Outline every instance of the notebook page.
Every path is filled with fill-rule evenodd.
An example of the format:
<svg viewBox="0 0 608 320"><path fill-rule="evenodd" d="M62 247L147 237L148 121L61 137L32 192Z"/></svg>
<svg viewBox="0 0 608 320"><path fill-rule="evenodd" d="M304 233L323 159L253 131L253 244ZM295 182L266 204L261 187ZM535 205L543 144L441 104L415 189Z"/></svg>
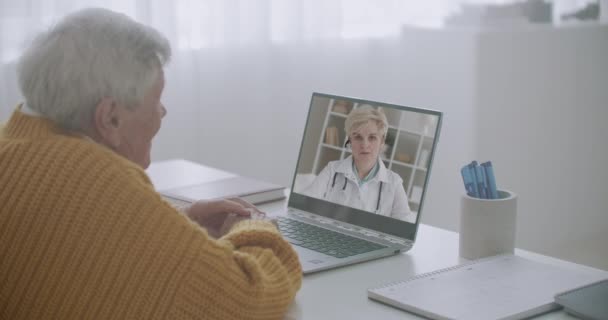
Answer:
<svg viewBox="0 0 608 320"><path fill-rule="evenodd" d="M568 269L534 261L512 255L503 255L480 260L476 262L421 275L408 280L373 289L368 290L369 297L398 307L436 319L518 319L551 310L558 307L553 302L553 298L556 293L608 277L608 273L602 272L597 273Z"/></svg>

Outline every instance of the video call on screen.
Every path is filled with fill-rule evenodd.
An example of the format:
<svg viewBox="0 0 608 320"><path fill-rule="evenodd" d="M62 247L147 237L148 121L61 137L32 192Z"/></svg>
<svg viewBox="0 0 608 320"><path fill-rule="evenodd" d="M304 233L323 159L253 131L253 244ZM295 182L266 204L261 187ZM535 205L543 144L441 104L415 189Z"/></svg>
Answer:
<svg viewBox="0 0 608 320"><path fill-rule="evenodd" d="M439 116L422 111L402 110L394 106L361 102L357 100L341 99L319 96L314 96L311 105L294 183L293 192L315 197L359 209L375 214L381 214L383 204L391 202L385 191L398 186L384 186L380 189L371 187L369 191L375 194L362 196L369 201L365 206L356 202L343 200L350 195L332 195L331 188L343 188L346 182L338 181L342 176L330 177L321 188L312 188L315 179L319 179L323 169L333 163L334 167L350 159L354 161L352 144L346 145L348 137L344 126L350 113L359 108L379 110L386 115L388 130L385 136L383 135L384 142L377 155L386 169L401 178L409 213L405 216L399 215L399 219L415 223L428 176L428 167L432 154ZM379 196L375 193L381 193L380 199L381 204L375 203ZM403 207L404 203L395 203L394 206Z"/></svg>

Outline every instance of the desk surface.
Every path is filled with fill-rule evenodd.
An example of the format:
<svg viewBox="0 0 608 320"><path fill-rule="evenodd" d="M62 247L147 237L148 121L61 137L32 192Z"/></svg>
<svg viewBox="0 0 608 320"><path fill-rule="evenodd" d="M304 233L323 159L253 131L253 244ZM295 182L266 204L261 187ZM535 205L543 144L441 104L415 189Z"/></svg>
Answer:
<svg viewBox="0 0 608 320"><path fill-rule="evenodd" d="M287 315L288 319L422 319L415 315L368 299L366 289L379 285L408 278L420 274L456 265L466 261L458 257L458 233L420 224L416 241L412 250L398 255L317 273L305 276L301 289ZM588 267L517 249L515 250L518 255L548 263L564 265L572 268L596 270ZM285 211L286 199L258 206L272 216L282 215ZM561 311L556 311L539 316L534 319L577 319ZM153 181L163 180L172 185L180 183L169 172L157 173L148 171L150 175L162 175L164 180L152 177ZM159 191L164 186L156 185ZM186 184L192 184L191 180Z"/></svg>
<svg viewBox="0 0 608 320"><path fill-rule="evenodd" d="M386 283L405 279L420 274L456 265L467 261L458 257L458 233L422 224L421 223L414 247L410 251L394 256L312 274L305 276L302 287L298 294L286 318L288 319L423 319L413 314L367 299L367 289ZM588 267L564 261L522 250L516 249L516 254L528 258L554 264L558 264L580 269L593 269ZM286 201L280 201L259 206L271 216L282 214L285 209ZM577 319L559 310L534 318L537 319Z"/></svg>

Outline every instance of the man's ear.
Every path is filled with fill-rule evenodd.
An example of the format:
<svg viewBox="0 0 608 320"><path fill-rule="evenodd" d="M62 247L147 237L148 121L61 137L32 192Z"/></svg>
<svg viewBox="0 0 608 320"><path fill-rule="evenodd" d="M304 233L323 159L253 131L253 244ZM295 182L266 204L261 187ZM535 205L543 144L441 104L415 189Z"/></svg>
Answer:
<svg viewBox="0 0 608 320"><path fill-rule="evenodd" d="M109 97L105 97L100 100L95 109L93 122L98 135L102 143L113 149L118 147L121 142L120 128L121 126L121 117L120 108L114 99Z"/></svg>

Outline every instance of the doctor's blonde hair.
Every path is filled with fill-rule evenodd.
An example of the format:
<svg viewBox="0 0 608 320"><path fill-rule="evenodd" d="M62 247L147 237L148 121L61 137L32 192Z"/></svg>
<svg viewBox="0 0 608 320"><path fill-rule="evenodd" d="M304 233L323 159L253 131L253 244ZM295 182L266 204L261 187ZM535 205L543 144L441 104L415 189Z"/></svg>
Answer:
<svg viewBox="0 0 608 320"><path fill-rule="evenodd" d="M365 104L351 111L346 119L345 124L345 131L348 136L353 132L370 121L374 122L377 126L379 130L383 133L383 138L387 138L386 137L388 130L388 123L387 118L382 109L382 108L375 109L370 105Z"/></svg>

